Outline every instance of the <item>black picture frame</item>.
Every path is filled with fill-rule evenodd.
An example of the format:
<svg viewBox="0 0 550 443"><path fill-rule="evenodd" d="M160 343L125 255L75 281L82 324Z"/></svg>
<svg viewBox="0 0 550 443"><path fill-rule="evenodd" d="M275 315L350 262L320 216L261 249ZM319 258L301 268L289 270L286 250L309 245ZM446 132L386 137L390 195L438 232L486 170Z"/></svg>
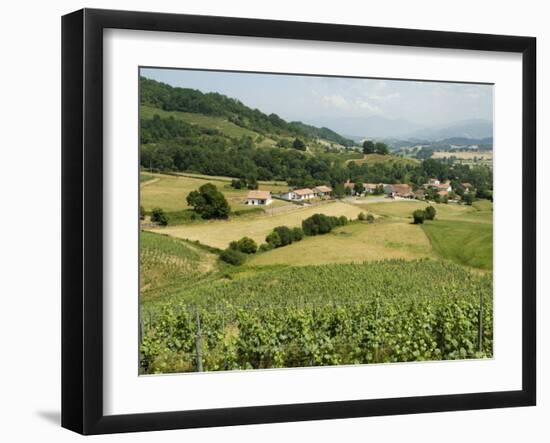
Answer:
<svg viewBox="0 0 550 443"><path fill-rule="evenodd" d="M96 434L343 418L525 406L536 405L536 38L526 37L431 31L207 16L83 9L64 16L62 20L62 426L82 434ZM522 390L493 392L299 404L290 404L106 416L103 412L103 302L102 297L103 269L103 150L102 146L103 128L103 31L108 28L307 40L508 52L522 54L523 75L522 120L523 199L522 216Z"/></svg>

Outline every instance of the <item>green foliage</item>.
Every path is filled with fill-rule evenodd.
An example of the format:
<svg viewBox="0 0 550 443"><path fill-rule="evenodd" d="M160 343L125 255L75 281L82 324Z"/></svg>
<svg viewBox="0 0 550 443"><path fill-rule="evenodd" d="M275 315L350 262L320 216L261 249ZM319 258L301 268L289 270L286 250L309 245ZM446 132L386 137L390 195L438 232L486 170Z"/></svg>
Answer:
<svg viewBox="0 0 550 443"><path fill-rule="evenodd" d="M187 202L203 219L224 219L228 217L230 211L230 207L224 195L212 183L206 183L199 188L198 191L192 191L187 197Z"/></svg>
<svg viewBox="0 0 550 443"><path fill-rule="evenodd" d="M142 312L143 332L140 350L141 374L196 371L195 341L197 329L196 316L198 311L201 325L201 347L203 367L208 371L247 369L444 360L493 357L492 275L473 274L454 264L425 260L408 262L394 260L368 264L347 264L278 268L232 280L202 283L191 287L180 295L179 302L159 306L150 314ZM477 321L482 310L482 325ZM481 331L481 343L477 339Z"/></svg>
<svg viewBox="0 0 550 443"><path fill-rule="evenodd" d="M365 140L362 145L364 154L371 154L375 153L375 143L370 140Z"/></svg>
<svg viewBox="0 0 550 443"><path fill-rule="evenodd" d="M153 208L151 212L151 216L150 217L151 221L158 224L162 226L166 226L168 223L168 218L165 213L163 209L159 208Z"/></svg>
<svg viewBox="0 0 550 443"><path fill-rule="evenodd" d="M306 151L306 146L304 142L301 139L297 138L293 141L292 147L295 149L302 151Z"/></svg>
<svg viewBox="0 0 550 443"><path fill-rule="evenodd" d="M292 240L295 242L300 241L303 239L304 235L304 233L302 229L298 227L294 227L292 230Z"/></svg>
<svg viewBox="0 0 550 443"><path fill-rule="evenodd" d="M144 207L141 205L140 204L139 213L140 220L144 220L145 218L146 213Z"/></svg>
<svg viewBox="0 0 550 443"><path fill-rule="evenodd" d="M366 219L366 214L364 212L360 212L358 215L358 220L363 221L367 220Z"/></svg>
<svg viewBox="0 0 550 443"><path fill-rule="evenodd" d="M465 194L464 193L463 199L465 203L466 204L471 206L475 200L475 196L473 192L469 192Z"/></svg>
<svg viewBox="0 0 550 443"><path fill-rule="evenodd" d="M236 249L230 247L223 251L220 255L220 259L225 262L237 266L243 264L246 260L246 254Z"/></svg>
<svg viewBox="0 0 550 443"><path fill-rule="evenodd" d="M325 234L331 231L335 225L335 222L329 216L322 214L315 214L302 221L302 228L305 234L305 235L312 236Z"/></svg>
<svg viewBox="0 0 550 443"><path fill-rule="evenodd" d="M374 147L375 153L383 155L385 155L389 154L389 149L387 145L385 143L381 142L376 142Z"/></svg>
<svg viewBox="0 0 550 443"><path fill-rule="evenodd" d="M355 184L354 191L356 195L362 195L365 191L365 189L363 183L360 182Z"/></svg>
<svg viewBox="0 0 550 443"><path fill-rule="evenodd" d="M248 237L244 237L236 242L231 242L230 248L235 249L246 254L255 254L258 248L256 242L252 239Z"/></svg>
<svg viewBox="0 0 550 443"><path fill-rule="evenodd" d="M286 226L281 226L274 228L274 230L278 235L280 240L280 242L279 246L285 246L291 244L293 241L293 234L291 230L291 229Z"/></svg>
<svg viewBox="0 0 550 443"><path fill-rule="evenodd" d="M268 245L272 248L276 248L281 246L281 240L278 233L276 231L272 231L266 238L266 241Z"/></svg>
<svg viewBox="0 0 550 443"><path fill-rule="evenodd" d="M425 210L425 219L428 220L434 220L436 215L436 209L432 206L428 206Z"/></svg>
<svg viewBox="0 0 550 443"><path fill-rule="evenodd" d="M416 224L423 224L426 217L426 214L424 210L418 209L419 210L415 210L412 215L413 217L413 223Z"/></svg>
<svg viewBox="0 0 550 443"><path fill-rule="evenodd" d="M368 214L366 218L367 222L370 223L374 223L375 219L373 215L372 214Z"/></svg>

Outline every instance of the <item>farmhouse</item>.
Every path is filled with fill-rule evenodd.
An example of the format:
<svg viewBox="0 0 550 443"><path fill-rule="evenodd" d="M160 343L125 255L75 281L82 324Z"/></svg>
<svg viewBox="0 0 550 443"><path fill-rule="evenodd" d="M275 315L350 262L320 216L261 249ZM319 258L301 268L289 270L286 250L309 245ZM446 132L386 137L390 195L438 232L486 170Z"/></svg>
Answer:
<svg viewBox="0 0 550 443"><path fill-rule="evenodd" d="M310 199L315 197L315 192L311 189L307 188L303 188L303 189L292 190L282 194L281 197L286 200L298 200L298 201Z"/></svg>
<svg viewBox="0 0 550 443"><path fill-rule="evenodd" d="M427 185L428 187L431 186L437 186L441 183L440 182L438 179L434 178L430 178L425 186Z"/></svg>
<svg viewBox="0 0 550 443"><path fill-rule="evenodd" d="M472 184L465 182L466 183L461 183L462 187L464 188L464 192L467 193L469 193L473 188Z"/></svg>
<svg viewBox="0 0 550 443"><path fill-rule="evenodd" d="M268 205L272 203L272 197L270 191L253 190L248 193L246 200L246 205Z"/></svg>
<svg viewBox="0 0 550 443"><path fill-rule="evenodd" d="M407 184L394 184L396 185L392 185L393 189L393 196L404 198L410 198L414 197L413 191L411 186Z"/></svg>
<svg viewBox="0 0 550 443"><path fill-rule="evenodd" d="M314 194L321 197L326 196L330 196L332 192L332 188L328 186L322 185L320 186L318 186L313 189Z"/></svg>
<svg viewBox="0 0 550 443"><path fill-rule="evenodd" d="M426 189L432 188L438 191L445 191L449 192L453 190L452 189L449 179L444 182L440 182L439 180L435 179L429 179L427 183L422 186Z"/></svg>
<svg viewBox="0 0 550 443"><path fill-rule="evenodd" d="M350 189L352 192L352 194L355 187L355 183L352 182L348 179L344 184L344 188L346 189Z"/></svg>
<svg viewBox="0 0 550 443"><path fill-rule="evenodd" d="M377 188L380 185L369 183L365 183L363 184L365 191L365 193L374 193Z"/></svg>

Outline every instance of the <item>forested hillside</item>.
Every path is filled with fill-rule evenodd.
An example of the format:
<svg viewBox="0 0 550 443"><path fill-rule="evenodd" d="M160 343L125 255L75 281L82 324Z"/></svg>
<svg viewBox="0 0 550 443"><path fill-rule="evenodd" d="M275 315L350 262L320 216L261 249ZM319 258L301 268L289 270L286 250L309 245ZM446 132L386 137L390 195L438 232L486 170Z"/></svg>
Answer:
<svg viewBox="0 0 550 443"><path fill-rule="evenodd" d="M418 163L404 162L401 158L389 155L382 161L376 163L347 161L355 155L363 156L359 151L346 149L340 146L348 141L329 129L315 127L297 122L288 123L275 114L267 115L258 110L252 110L237 100L215 93L204 94L195 90L172 87L149 79L140 78L141 114L140 140L141 144L140 159L142 168L155 171L183 171L222 176L286 181L290 186L314 186L320 184L341 185L347 180L375 183L411 183L420 185L432 177L470 182L478 189L491 189L492 171L482 166L472 168L458 164L447 164L429 159ZM340 148L331 145L330 139Z"/></svg>

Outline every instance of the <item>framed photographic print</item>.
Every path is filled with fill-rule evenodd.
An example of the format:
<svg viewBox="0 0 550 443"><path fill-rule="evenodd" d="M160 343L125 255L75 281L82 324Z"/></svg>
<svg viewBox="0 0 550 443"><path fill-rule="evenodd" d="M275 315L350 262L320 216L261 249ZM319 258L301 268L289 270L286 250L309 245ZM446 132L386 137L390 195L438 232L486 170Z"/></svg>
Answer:
<svg viewBox="0 0 550 443"><path fill-rule="evenodd" d="M93 434L535 405L536 398L536 285L535 75L536 43L535 38L231 18L85 9L62 17L63 188L62 426L84 434Z"/></svg>

